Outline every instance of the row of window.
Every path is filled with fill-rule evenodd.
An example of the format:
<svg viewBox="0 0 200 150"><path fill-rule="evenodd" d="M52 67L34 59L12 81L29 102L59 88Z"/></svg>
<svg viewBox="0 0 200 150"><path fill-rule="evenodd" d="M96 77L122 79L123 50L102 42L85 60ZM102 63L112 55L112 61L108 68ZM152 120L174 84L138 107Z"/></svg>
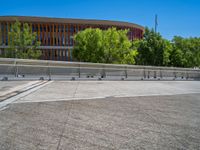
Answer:
<svg viewBox="0 0 200 150"><path fill-rule="evenodd" d="M62 50L56 49L50 49L46 50L41 50L42 54L42 59L51 60L72 60L72 49L60 49ZM3 55L4 55L4 50L0 49L0 56Z"/></svg>
<svg viewBox="0 0 200 150"><path fill-rule="evenodd" d="M75 32L79 31L84 29L84 28L80 26L81 27L70 25L72 26L65 25L67 26L61 25L41 25L35 24L37 25L32 25L32 31L35 32L39 32L37 31L44 32L42 31L47 32L68 32L68 31L72 33Z"/></svg>
<svg viewBox="0 0 200 150"><path fill-rule="evenodd" d="M64 33L60 34L62 35L58 34L54 34L53 36L47 33L44 33L44 36L41 32L39 36L37 34L36 38L40 41L41 41L41 45L46 46L51 46L49 45L58 46L73 46L73 36L71 35L64 35Z"/></svg>
<svg viewBox="0 0 200 150"><path fill-rule="evenodd" d="M48 60L72 60L72 50L70 49L60 49L62 50L56 49L53 49L49 50L42 50L42 58Z"/></svg>
<svg viewBox="0 0 200 150"><path fill-rule="evenodd" d="M41 45L46 45L65 46L73 46L73 34L79 31L83 30L88 26L66 25L54 25L36 24L32 24L32 31L37 33L37 38L40 42L41 40ZM8 30L12 29L11 28L11 24L8 24L0 23L1 27L0 38L0 44L3 44L8 45ZM142 38L142 32L140 29L136 29L135 28L134 33L132 29L128 34L129 39L132 40L135 38L133 37ZM99 27L102 28L107 28L105 27ZM66 32L63 32L64 31Z"/></svg>

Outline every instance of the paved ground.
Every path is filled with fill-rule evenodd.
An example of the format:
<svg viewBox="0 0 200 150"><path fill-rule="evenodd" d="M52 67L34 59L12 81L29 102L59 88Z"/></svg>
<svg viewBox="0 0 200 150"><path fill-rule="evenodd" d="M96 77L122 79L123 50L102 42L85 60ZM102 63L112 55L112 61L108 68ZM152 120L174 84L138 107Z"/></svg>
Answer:
<svg viewBox="0 0 200 150"><path fill-rule="evenodd" d="M129 82L63 82L53 82L30 94L10 104L4 109L0 111L0 150L15 149L25 150L30 149L50 149L54 150L63 149L92 149L90 150L99 149L200 149L200 82L143 82L141 81Z"/></svg>
<svg viewBox="0 0 200 150"><path fill-rule="evenodd" d="M194 81L55 81L50 84L39 90L27 96L22 98L16 102L30 102L53 101L58 101L78 99L92 99L96 98L115 97L128 97L139 96L162 95L168 95L181 94L196 93L200 93L200 82Z"/></svg>
<svg viewBox="0 0 200 150"><path fill-rule="evenodd" d="M3 81L0 81L0 95L4 93L3 92L10 90L10 89L18 87L26 84L30 82L28 81L5 81L7 82Z"/></svg>

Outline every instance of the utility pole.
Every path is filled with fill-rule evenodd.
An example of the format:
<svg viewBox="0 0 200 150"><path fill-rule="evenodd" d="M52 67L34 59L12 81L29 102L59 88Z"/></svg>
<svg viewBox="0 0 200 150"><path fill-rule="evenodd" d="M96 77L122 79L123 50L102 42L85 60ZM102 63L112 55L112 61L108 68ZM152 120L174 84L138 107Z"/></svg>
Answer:
<svg viewBox="0 0 200 150"><path fill-rule="evenodd" d="M158 21L158 17L156 13L155 18L155 32L157 32Z"/></svg>

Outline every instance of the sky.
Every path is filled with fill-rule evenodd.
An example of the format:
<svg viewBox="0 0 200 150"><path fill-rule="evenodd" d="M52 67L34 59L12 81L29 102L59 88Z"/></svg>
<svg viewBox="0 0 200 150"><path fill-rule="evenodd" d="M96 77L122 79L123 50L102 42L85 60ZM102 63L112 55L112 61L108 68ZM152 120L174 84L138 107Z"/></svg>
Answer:
<svg viewBox="0 0 200 150"><path fill-rule="evenodd" d="M145 27L154 28L155 13L158 15L158 32L165 38L171 40L175 35L185 37L200 37L200 0L10 0L8 1L4 0L0 0L0 16L5 16L9 15L18 16L38 16L49 17L68 18L91 19L108 20L121 21L139 24Z"/></svg>

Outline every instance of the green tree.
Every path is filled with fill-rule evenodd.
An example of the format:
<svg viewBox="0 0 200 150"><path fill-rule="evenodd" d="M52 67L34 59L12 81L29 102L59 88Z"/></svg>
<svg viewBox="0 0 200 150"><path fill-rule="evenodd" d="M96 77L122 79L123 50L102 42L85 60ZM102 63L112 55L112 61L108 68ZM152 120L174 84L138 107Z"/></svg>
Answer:
<svg viewBox="0 0 200 150"><path fill-rule="evenodd" d="M10 41L8 44L8 48L6 50L6 57L16 58L29 59L36 59L40 57L41 55L41 51L37 49L40 45L40 42L36 40L36 33L32 33L32 31L28 24L26 23L22 24L18 21L17 21L11 26L11 30L8 34Z"/></svg>
<svg viewBox="0 0 200 150"><path fill-rule="evenodd" d="M125 64L123 63L130 64L134 64L135 62L135 58L137 54L137 50L132 48L132 43L129 41L127 36L128 30L118 30L115 28L109 28L108 30L94 29L90 28L80 32L74 37L75 43L75 45L73 51L73 57L80 61L100 63L116 63Z"/></svg>
<svg viewBox="0 0 200 150"><path fill-rule="evenodd" d="M170 56L170 61L171 65L179 67L191 67L200 66L200 38L185 38L178 36L174 36L173 40L172 41L172 48L173 46Z"/></svg>
<svg viewBox="0 0 200 150"><path fill-rule="evenodd" d="M140 41L138 48L139 55L138 56L137 60L137 64L144 65L164 66L166 66L168 65L170 60L169 59L171 48L172 50L170 42L163 38L162 37L159 33L157 33L153 30L154 29L150 30L147 28L145 28L144 38Z"/></svg>
<svg viewBox="0 0 200 150"><path fill-rule="evenodd" d="M97 62L102 62L103 54L102 43L103 45L103 34L102 30L98 29L94 29L88 28L90 29L87 29L78 33L78 34L74 36L75 44L73 51L73 57L79 61L92 62L99 63Z"/></svg>

